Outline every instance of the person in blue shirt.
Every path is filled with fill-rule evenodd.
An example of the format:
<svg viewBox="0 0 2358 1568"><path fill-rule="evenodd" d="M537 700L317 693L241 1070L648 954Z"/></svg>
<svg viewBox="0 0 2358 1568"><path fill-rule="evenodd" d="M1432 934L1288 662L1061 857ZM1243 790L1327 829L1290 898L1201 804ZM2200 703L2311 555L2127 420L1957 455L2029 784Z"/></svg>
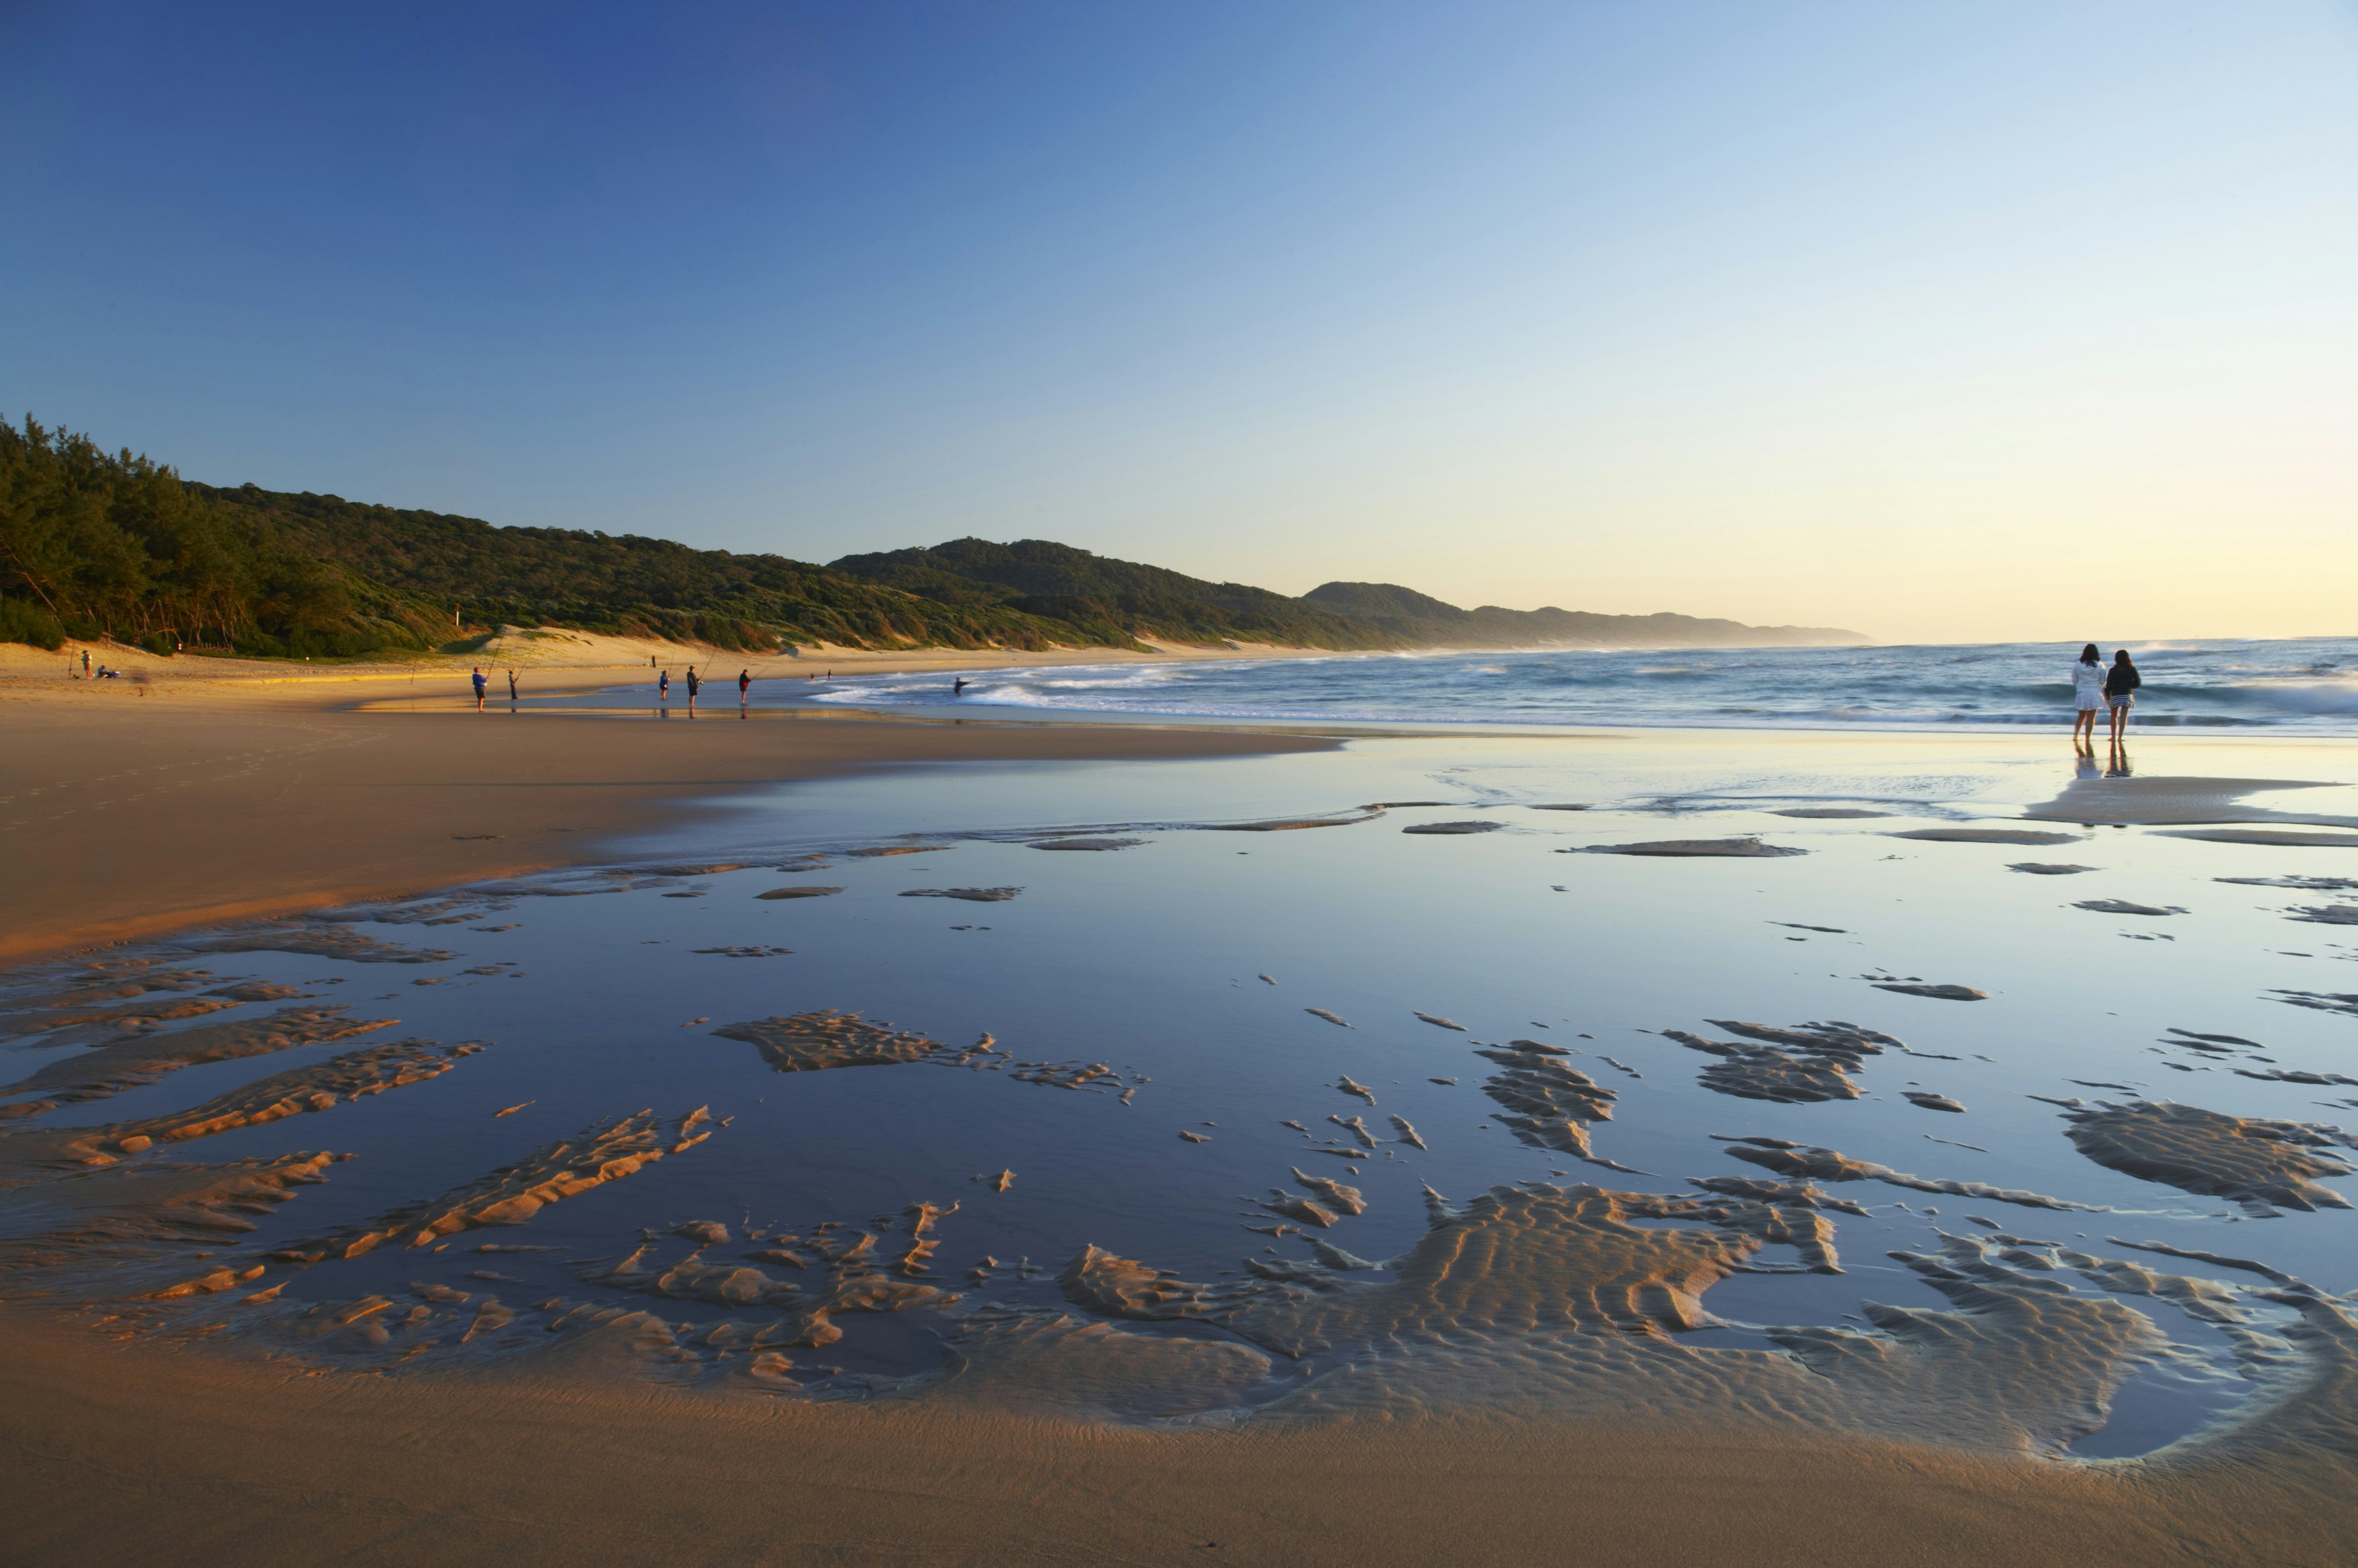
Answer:
<svg viewBox="0 0 2358 1568"><path fill-rule="evenodd" d="M471 681L479 712L483 711L487 683L486 676L479 665L471 671Z"/></svg>

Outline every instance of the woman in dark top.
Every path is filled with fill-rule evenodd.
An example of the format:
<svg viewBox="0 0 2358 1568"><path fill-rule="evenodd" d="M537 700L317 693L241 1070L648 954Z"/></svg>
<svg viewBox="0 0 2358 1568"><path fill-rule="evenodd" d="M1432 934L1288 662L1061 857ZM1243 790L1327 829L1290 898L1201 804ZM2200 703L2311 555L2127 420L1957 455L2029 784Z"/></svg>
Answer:
<svg viewBox="0 0 2358 1568"><path fill-rule="evenodd" d="M2136 691L2141 685L2141 677L2125 649L2116 650L2114 664L2105 677L2104 691L2110 710L2110 737L2113 744L2118 746L2123 741L2125 726L2134 704Z"/></svg>

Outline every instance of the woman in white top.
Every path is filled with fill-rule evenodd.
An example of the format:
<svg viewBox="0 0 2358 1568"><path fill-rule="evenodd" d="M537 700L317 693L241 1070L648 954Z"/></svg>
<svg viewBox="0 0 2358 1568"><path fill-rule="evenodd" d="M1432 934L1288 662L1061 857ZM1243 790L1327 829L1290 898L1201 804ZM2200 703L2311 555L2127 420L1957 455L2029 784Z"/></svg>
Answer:
<svg viewBox="0 0 2358 1568"><path fill-rule="evenodd" d="M2077 711L2074 732L2075 750L2093 755L2093 729L2097 713L2105 707L2104 686L2106 673L2097 646L2092 643L2085 646L2071 674Z"/></svg>

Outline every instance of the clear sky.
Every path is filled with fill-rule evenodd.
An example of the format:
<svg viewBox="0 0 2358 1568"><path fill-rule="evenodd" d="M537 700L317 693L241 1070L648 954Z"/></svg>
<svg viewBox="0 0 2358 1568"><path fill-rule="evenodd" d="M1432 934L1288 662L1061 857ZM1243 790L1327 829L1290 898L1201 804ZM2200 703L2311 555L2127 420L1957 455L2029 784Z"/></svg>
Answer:
<svg viewBox="0 0 2358 1568"><path fill-rule="evenodd" d="M2331 3L1531 4L1174 0L1162 4L120 5L0 0L0 406L139 448L195 477L817 558L961 536L1039 537L1297 593L1332 577L1401 581L1453 600L1846 625L1895 641L2358 633L2358 9Z"/></svg>

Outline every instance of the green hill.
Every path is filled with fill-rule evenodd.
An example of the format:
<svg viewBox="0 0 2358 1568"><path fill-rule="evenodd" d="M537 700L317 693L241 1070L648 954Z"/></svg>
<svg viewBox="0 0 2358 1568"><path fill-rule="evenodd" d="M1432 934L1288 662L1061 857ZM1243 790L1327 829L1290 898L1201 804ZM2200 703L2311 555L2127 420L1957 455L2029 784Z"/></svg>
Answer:
<svg viewBox="0 0 2358 1568"><path fill-rule="evenodd" d="M1339 650L1459 647L1736 645L1865 641L1833 629L1764 628L1672 615L1608 616L1555 610L1459 609L1398 585L1330 582L1300 598L1111 558L1053 542L958 539L936 546L847 557L823 567L771 555L701 550L665 539L568 529L497 526L475 518L350 502L341 497L197 484L127 449L109 456L86 437L46 429L27 418L21 430L0 426L0 639L55 647L67 635L254 654L333 656L431 648L501 624L568 627L759 651L820 643L863 647L1141 647L1143 637L1192 643L1251 643Z"/></svg>
<svg viewBox="0 0 2358 1568"><path fill-rule="evenodd" d="M1323 584L1303 596L1303 601L1353 618L1418 645L1500 649L1529 647L1686 647L1855 644L1869 641L1859 633L1834 628L1752 625L1727 620L1698 618L1667 612L1638 616L1566 611L1550 606L1526 612L1488 605L1468 611L1396 585L1339 582Z"/></svg>
<svg viewBox="0 0 2358 1568"><path fill-rule="evenodd" d="M1070 627L981 603L947 603L872 585L783 557L698 549L668 540L568 529L505 527L462 516L353 503L333 496L190 485L190 490L254 518L274 536L374 584L430 616L438 632L454 624L557 625L764 652L786 643L832 643L854 646L1040 647L1074 641Z"/></svg>
<svg viewBox="0 0 2358 1568"><path fill-rule="evenodd" d="M1121 561L1056 543L1029 539L1003 545L969 537L936 546L846 557L830 563L830 569L943 601L999 607L1065 623L1087 633L1090 642L1126 642L1140 636L1203 643L1237 641L1343 650L1409 646L1395 632L1317 605L1247 585L1209 582L1163 568Z"/></svg>
<svg viewBox="0 0 2358 1568"><path fill-rule="evenodd" d="M339 654L427 645L428 618L396 596L285 540L265 518L222 503L144 457L105 453L85 437L45 429L28 417L21 430L0 426L0 639L55 648L68 635L88 639L110 636L165 652L182 643L251 654Z"/></svg>

